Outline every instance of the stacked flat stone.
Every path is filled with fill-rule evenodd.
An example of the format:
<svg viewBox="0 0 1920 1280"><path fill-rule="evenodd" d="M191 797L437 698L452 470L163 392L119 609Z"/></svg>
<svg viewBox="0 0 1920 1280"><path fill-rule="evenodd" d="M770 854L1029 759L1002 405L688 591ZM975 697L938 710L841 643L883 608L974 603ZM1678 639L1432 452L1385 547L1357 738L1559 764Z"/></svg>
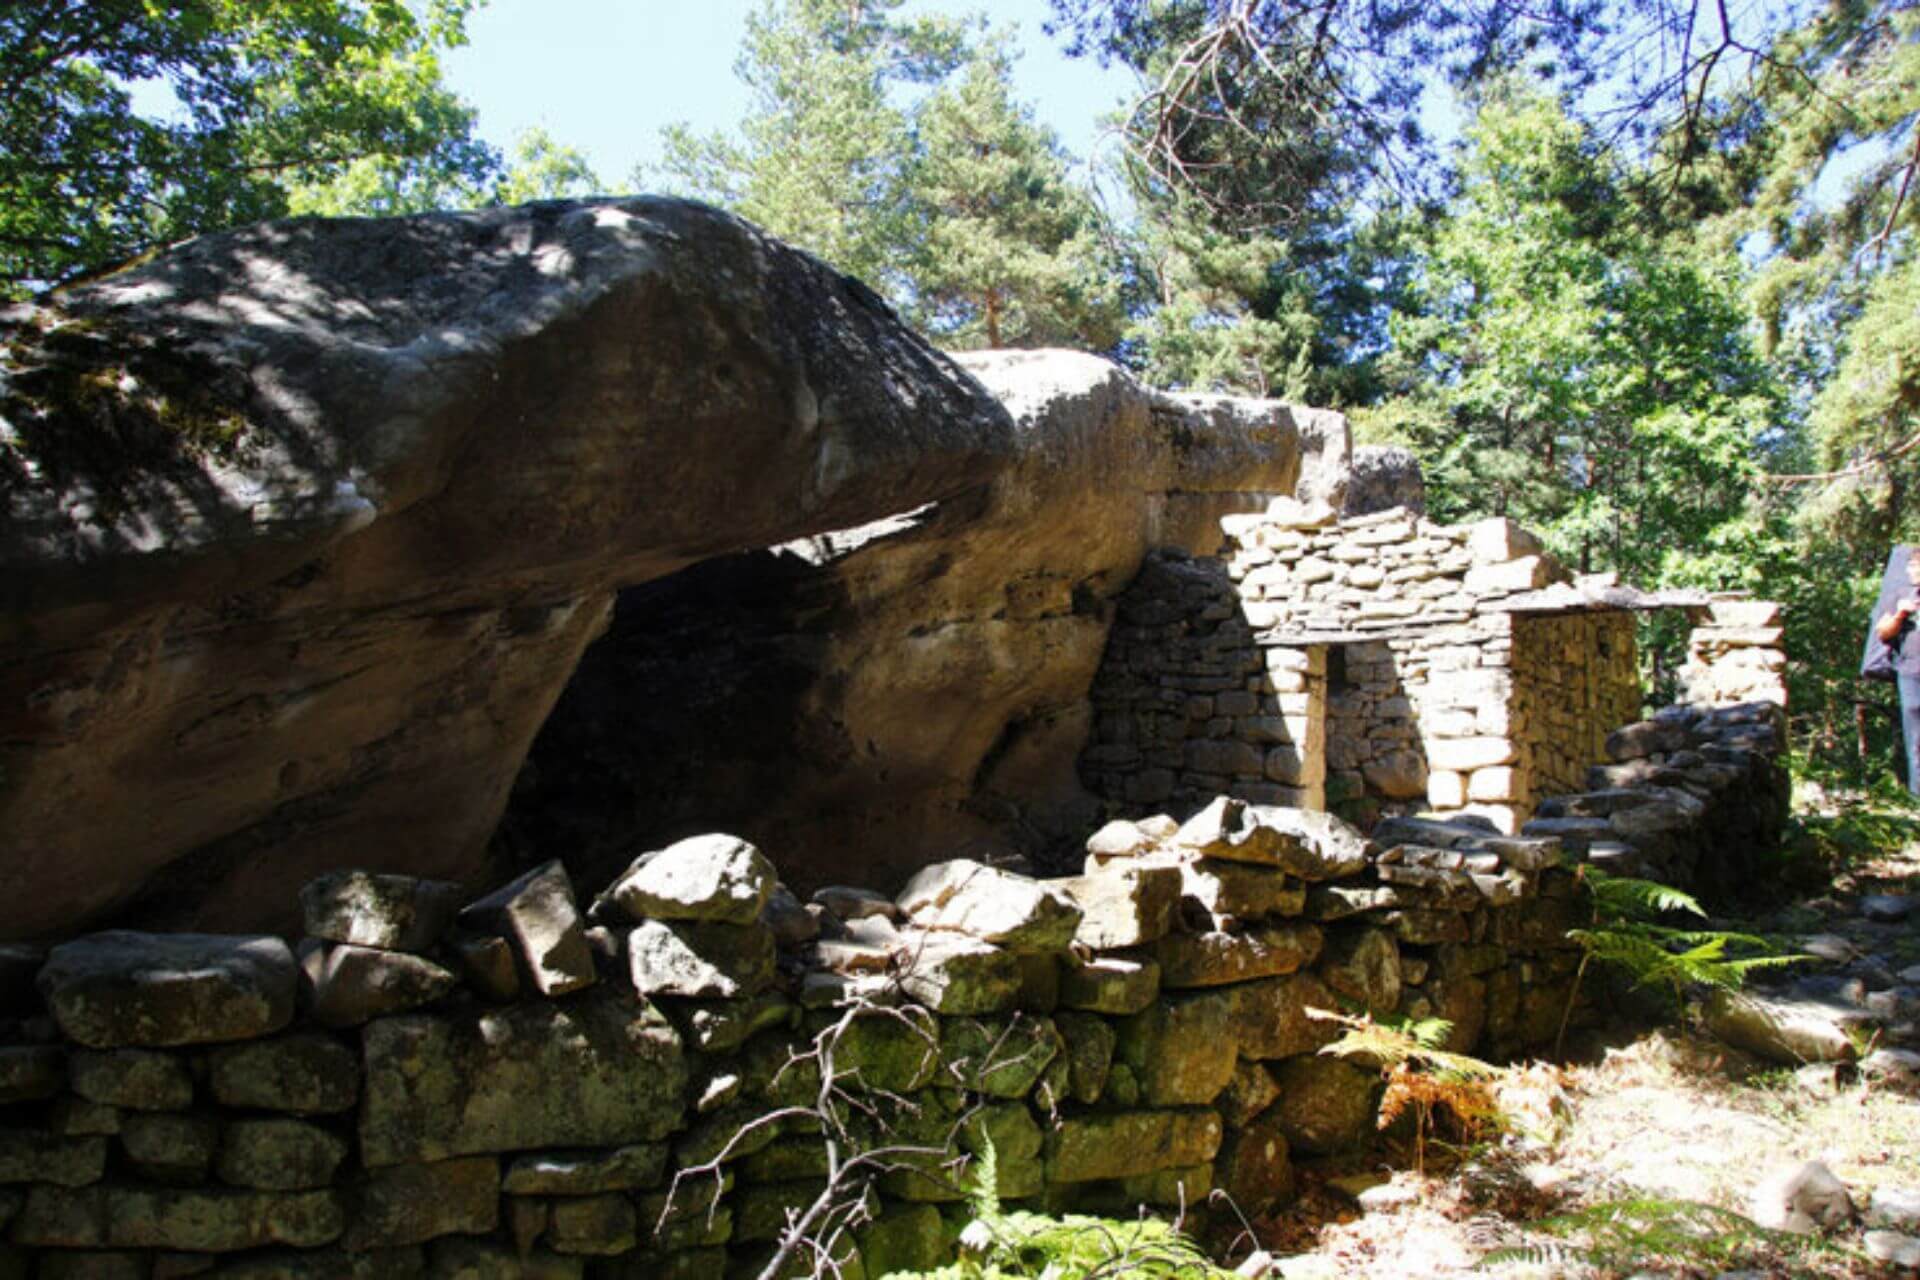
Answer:
<svg viewBox="0 0 1920 1280"><path fill-rule="evenodd" d="M1542 797L1584 788L1586 768L1602 758L1606 733L1641 714L1632 608L1660 599L1621 587L1609 574L1570 578L1525 530L1503 518L1445 527L1401 508L1338 519L1326 505L1279 499L1264 513L1224 517L1226 549L1220 561L1166 554L1150 560L1120 602L1120 616L1092 692L1096 727L1080 765L1087 788L1134 812L1156 805L1186 812L1221 792L1259 803L1332 809L1366 826L1382 815L1428 811L1477 815L1515 833ZM1777 606L1730 600L1712 604L1696 634L1689 692L1705 703L1775 696L1779 650L1751 647L1778 642Z"/></svg>
<svg viewBox="0 0 1920 1280"><path fill-rule="evenodd" d="M1688 658L1679 675L1687 701L1704 706L1767 701L1786 706L1784 634L1779 603L1741 599L1717 600L1696 615L1696 623L1689 637Z"/></svg>
<svg viewBox="0 0 1920 1280"><path fill-rule="evenodd" d="M928 866L895 895L829 885L801 904L751 843L716 833L643 853L581 912L565 869L550 862L471 902L449 884L355 871L322 876L303 891L306 939L102 932L52 948L0 947L0 1094L10 1110L0 1137L0 1276L571 1278L757 1275L790 1218L824 1186L827 1152L814 1108L828 1067L854 1142L912 1147L859 1189L868 1221L837 1246L843 1275L932 1268L952 1258L974 1160L992 1142L1004 1201L1052 1211L1200 1207L1216 1186L1254 1215L1290 1197L1295 1159L1355 1149L1373 1134L1379 1075L1319 1052L1339 1031L1318 1010L1451 1020L1451 1048L1497 1056L1551 1040L1566 1009L1578 956L1565 935L1582 921L1570 863L1603 848L1580 831L1513 838L1472 816L1388 818L1367 837L1333 814L1216 796L1190 816L1114 821L1091 836L1081 875L1043 881L971 859ZM1570 823L1667 807L1695 825L1726 822L1715 780L1777 753L1777 712L1733 709L1659 719L1620 732L1602 789L1566 800Z"/></svg>
<svg viewBox="0 0 1920 1280"><path fill-rule="evenodd" d="M1675 706L1613 732L1605 742L1606 763L1590 767L1586 790L1544 798L1523 832L1559 839L1573 857L1617 874L1650 878L1715 897L1733 896L1760 870L1768 853L1779 847L1790 809L1790 780L1781 760L1786 719L1779 703L1765 701L1710 708Z"/></svg>

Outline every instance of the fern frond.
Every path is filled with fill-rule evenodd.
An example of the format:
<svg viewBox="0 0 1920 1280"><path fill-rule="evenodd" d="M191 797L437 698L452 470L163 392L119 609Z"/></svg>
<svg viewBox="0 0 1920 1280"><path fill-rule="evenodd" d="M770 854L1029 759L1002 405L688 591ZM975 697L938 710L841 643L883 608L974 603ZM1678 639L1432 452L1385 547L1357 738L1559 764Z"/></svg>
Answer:
<svg viewBox="0 0 1920 1280"><path fill-rule="evenodd" d="M988 1223L990 1227L1002 1219L1002 1208L998 1193L997 1152L991 1137L982 1126L981 1135L982 1141L973 1166L971 1184L968 1189L968 1200L975 1219Z"/></svg>
<svg viewBox="0 0 1920 1280"><path fill-rule="evenodd" d="M1599 914L1620 919L1653 920L1680 910L1704 918L1708 914L1695 898L1679 889L1654 881L1615 876L1587 867L1585 878Z"/></svg>

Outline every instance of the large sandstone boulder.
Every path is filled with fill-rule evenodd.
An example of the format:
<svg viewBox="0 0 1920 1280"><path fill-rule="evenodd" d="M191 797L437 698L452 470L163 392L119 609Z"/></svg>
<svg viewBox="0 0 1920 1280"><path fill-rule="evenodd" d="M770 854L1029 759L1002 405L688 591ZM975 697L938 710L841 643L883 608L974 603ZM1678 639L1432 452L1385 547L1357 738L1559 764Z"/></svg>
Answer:
<svg viewBox="0 0 1920 1280"><path fill-rule="evenodd" d="M1114 621L1115 601L1155 545L1214 552L1222 514L1262 510L1275 493L1338 504L1347 469L1348 433L1339 415L1255 400L1165 394L1144 387L1113 363L1085 354L1042 351L972 353L959 359L1004 403L1016 422L1016 459L985 490L865 526L703 566L622 592L608 637L592 650L537 741L508 813L506 835L527 853L567 848L583 884L615 874L634 847L721 827L777 853L783 878L804 889L839 881L896 886L924 864L996 848L1034 855L1074 847L1099 817L1075 770L1091 719L1087 695Z"/></svg>
<svg viewBox="0 0 1920 1280"><path fill-rule="evenodd" d="M907 331L868 290L730 216L684 201L638 198L397 219L288 221L189 241L125 271L0 314L0 827L0 937L54 934L139 906L142 923L221 929L293 925L299 884L341 864L480 883L497 878L482 859L529 743L621 589L705 559L844 528L979 489L1012 459L1009 415L972 377ZM925 578L932 549L905 576Z"/></svg>

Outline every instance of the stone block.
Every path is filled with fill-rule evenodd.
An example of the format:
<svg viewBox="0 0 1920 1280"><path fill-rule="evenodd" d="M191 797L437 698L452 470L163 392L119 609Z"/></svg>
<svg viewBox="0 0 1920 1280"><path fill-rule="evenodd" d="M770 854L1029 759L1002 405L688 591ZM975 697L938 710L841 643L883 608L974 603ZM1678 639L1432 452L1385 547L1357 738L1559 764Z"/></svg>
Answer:
<svg viewBox="0 0 1920 1280"><path fill-rule="evenodd" d="M1104 1090L1117 1044L1117 1033L1109 1020L1094 1014L1077 1011L1063 1011L1055 1015L1054 1021L1062 1036L1068 1068L1068 1094L1076 1101L1086 1104L1096 1103Z"/></svg>
<svg viewBox="0 0 1920 1280"><path fill-rule="evenodd" d="M1436 809L1456 809L1466 801L1465 777L1455 770L1432 770L1427 776L1427 799L1430 806Z"/></svg>
<svg viewBox="0 0 1920 1280"><path fill-rule="evenodd" d="M891 1207L856 1233L860 1256L866 1275L877 1280L882 1277L933 1272L950 1260L953 1251L940 1211L933 1204L905 1207Z"/></svg>
<svg viewBox="0 0 1920 1280"><path fill-rule="evenodd" d="M205 1181L219 1143L219 1122L210 1115L172 1112L140 1112L124 1116L119 1139L130 1163L145 1180L173 1185L194 1185Z"/></svg>
<svg viewBox="0 0 1920 1280"><path fill-rule="evenodd" d="M1179 934L1164 938L1154 946L1153 955L1160 966L1162 989L1213 987L1293 972L1313 962L1322 947L1321 931L1312 924L1256 925L1238 933Z"/></svg>
<svg viewBox="0 0 1920 1280"><path fill-rule="evenodd" d="M391 1280L415 1280L424 1274L430 1280L584 1280L586 1262L580 1257L567 1257L544 1251L517 1250L493 1241L454 1236L434 1240L429 1251L430 1264L424 1273L418 1269L396 1274ZM647 1270L631 1272L636 1280L724 1280L725 1250L711 1250L718 1255L718 1270L685 1270L663 1259L646 1258ZM620 1272L618 1280L626 1280L628 1272Z"/></svg>
<svg viewBox="0 0 1920 1280"><path fill-rule="evenodd" d="M1260 777L1264 767L1264 755L1257 746L1227 738L1211 738L1186 742L1184 750L1184 767L1193 772L1231 777Z"/></svg>
<svg viewBox="0 0 1920 1280"><path fill-rule="evenodd" d="M1754 627L1774 627L1780 624L1782 607L1779 602L1758 600L1725 600L1713 602L1707 609L1713 623L1719 626L1749 628Z"/></svg>
<svg viewBox="0 0 1920 1280"><path fill-rule="evenodd" d="M1605 742L1605 751L1609 760L1618 763L1681 750L1688 746L1688 734L1684 725L1656 719L1643 721L1621 727L1609 734Z"/></svg>
<svg viewBox="0 0 1920 1280"><path fill-rule="evenodd" d="M1416 909L1405 909L1387 913L1382 921L1391 925L1397 938L1402 942L1414 945L1430 945L1469 941L1470 931L1466 916L1456 911Z"/></svg>
<svg viewBox="0 0 1920 1280"><path fill-rule="evenodd" d="M1816 1001L1766 997L1752 994L1717 990L1710 993L1705 1008L1706 1025L1713 1034L1730 1045L1770 1061L1795 1065L1811 1062L1849 1062L1859 1054L1849 1028L1860 1029L1856 1012Z"/></svg>
<svg viewBox="0 0 1920 1280"><path fill-rule="evenodd" d="M992 1013L1014 1008L1019 1002L1025 979L1020 955L965 935L910 934L897 977L900 987L911 998L940 1014L965 1015Z"/></svg>
<svg viewBox="0 0 1920 1280"><path fill-rule="evenodd" d="M1219 1149L1223 1132L1218 1114L1206 1108L1179 1108L1113 1113L1092 1113L1064 1119L1047 1136L1044 1154L1047 1182L1065 1184L1121 1178L1211 1162Z"/></svg>
<svg viewBox="0 0 1920 1280"><path fill-rule="evenodd" d="M74 1097L64 1097L55 1101L48 1111L47 1123L50 1131L64 1137L115 1136L120 1131L122 1112L117 1108ZM0 1218L7 1216L0 1211Z"/></svg>
<svg viewBox="0 0 1920 1280"><path fill-rule="evenodd" d="M1472 800L1487 802L1509 802L1520 797L1521 778L1517 770L1510 766L1496 766L1475 770L1468 781L1468 794Z"/></svg>
<svg viewBox="0 0 1920 1280"><path fill-rule="evenodd" d="M242 1117L229 1120L223 1130L215 1170L220 1180L234 1186L263 1190L297 1190L329 1186L351 1148L343 1138L316 1125L288 1117Z"/></svg>
<svg viewBox="0 0 1920 1280"><path fill-rule="evenodd" d="M1291 1200L1294 1188L1293 1172L1283 1116L1270 1111L1244 1127L1229 1130L1214 1165L1215 1181L1242 1213L1252 1217L1264 1217Z"/></svg>
<svg viewBox="0 0 1920 1280"><path fill-rule="evenodd" d="M1298 915L1306 905L1307 886L1278 867L1264 867L1244 862L1222 862L1213 857L1181 865L1181 892L1214 916L1241 919L1260 919L1261 915Z"/></svg>
<svg viewBox="0 0 1920 1280"><path fill-rule="evenodd" d="M1154 1000L1161 988L1158 962L1130 958L1100 957L1085 960L1070 956L1061 971L1060 1002L1063 1008L1116 1015L1127 1015L1140 1012Z"/></svg>
<svg viewBox="0 0 1920 1280"><path fill-rule="evenodd" d="M235 1108L280 1111L298 1114L326 1114L350 1110L360 1098L360 1062L358 1054L331 1036L315 1032L298 1032L271 1039L217 1050L209 1057L209 1084L214 1097L221 1105Z"/></svg>
<svg viewBox="0 0 1920 1280"><path fill-rule="evenodd" d="M942 1066L943 1028L967 1024L963 1021L937 1023L925 1010L907 1007L895 1012L869 1011L852 1017L831 1047L835 1077L856 1077L863 1087L895 1093L911 1093L934 1081ZM831 1022L817 1014L812 1027L817 1033Z"/></svg>
<svg viewBox="0 0 1920 1280"><path fill-rule="evenodd" d="M668 1015L689 1046L707 1054L728 1054L760 1031L792 1021L797 1006L779 992L768 992L755 996L732 1000L684 1000L663 998L657 1002Z"/></svg>
<svg viewBox="0 0 1920 1280"><path fill-rule="evenodd" d="M787 1129L783 1120L770 1119L766 1106L756 1102L737 1102L704 1115L674 1140L673 1147L673 1164L682 1169L727 1165L750 1158L774 1144Z"/></svg>
<svg viewBox="0 0 1920 1280"><path fill-rule="evenodd" d="M627 948L633 986L641 995L701 998L735 998L755 995L772 982L776 952L771 932L759 924L741 925L695 921L646 920L629 932Z"/></svg>
<svg viewBox="0 0 1920 1280"><path fill-rule="evenodd" d="M1391 1016L1398 1007L1403 986L1399 950L1391 932L1377 928L1348 928L1334 931L1315 971L1331 990L1379 1016Z"/></svg>
<svg viewBox="0 0 1920 1280"><path fill-rule="evenodd" d="M1307 1017L1308 1009L1337 1010L1340 1002L1314 974L1301 972L1224 989L1232 1000L1229 1036L1243 1058L1267 1062L1315 1052L1339 1036L1333 1024Z"/></svg>
<svg viewBox="0 0 1920 1280"><path fill-rule="evenodd" d="M759 921L773 933L777 945L784 948L800 947L812 942L820 935L821 923L812 912L808 911L784 885L776 884L761 911Z"/></svg>
<svg viewBox="0 0 1920 1280"><path fill-rule="evenodd" d="M944 1018L939 1031L939 1059L942 1080L990 1097L1017 1099L1031 1092L1055 1057L1064 1051L1065 1045L1053 1019L1016 1015L1010 1019Z"/></svg>
<svg viewBox="0 0 1920 1280"><path fill-rule="evenodd" d="M1218 797L1181 827L1174 844L1209 859L1282 869L1304 880L1338 879L1359 872L1371 847L1363 835L1333 815L1304 809L1251 805L1228 796Z"/></svg>
<svg viewBox="0 0 1920 1280"><path fill-rule="evenodd" d="M1207 858L1181 864L1183 897L1192 899L1213 916L1250 920L1272 915L1297 915L1304 908L1306 885L1279 868Z"/></svg>
<svg viewBox="0 0 1920 1280"><path fill-rule="evenodd" d="M372 1170L355 1194L344 1243L350 1252L417 1244L445 1235L486 1235L497 1227L501 1186L498 1161L487 1155L419 1164L400 1164Z"/></svg>
<svg viewBox="0 0 1920 1280"><path fill-rule="evenodd" d="M83 1098L101 1104L137 1110L181 1110L192 1104L195 1088L185 1060L175 1055L153 1050L123 1049L104 1051L78 1051L71 1055L68 1066L73 1091Z"/></svg>
<svg viewBox="0 0 1920 1280"><path fill-rule="evenodd" d="M641 854L612 884L603 896L633 922L653 919L723 922L742 926L755 924L778 879L771 863L754 845L734 835L710 834L683 839L661 850Z"/></svg>
<svg viewBox="0 0 1920 1280"><path fill-rule="evenodd" d="M1116 1060L1126 1065L1141 1088L1142 1097L1152 1106L1206 1105L1228 1084L1237 1059L1236 999L1232 987L1190 995L1164 996L1117 1026Z"/></svg>
<svg viewBox="0 0 1920 1280"><path fill-rule="evenodd" d="M640 1224L634 1203L625 1196L610 1193L559 1200L552 1204L546 1238L548 1245L558 1253L575 1255L610 1256L631 1252L638 1243Z"/></svg>
<svg viewBox="0 0 1920 1280"><path fill-rule="evenodd" d="M339 1239L346 1225L340 1193L331 1190L280 1193L208 1188L179 1189L124 1186L96 1186L68 1189L42 1185L34 1187L12 1229L12 1239L30 1247L71 1248L141 1248L220 1253L282 1245L298 1248L318 1248Z"/></svg>
<svg viewBox="0 0 1920 1280"><path fill-rule="evenodd" d="M1516 522L1504 517L1489 517L1470 524L1464 529L1466 550L1477 564L1499 564L1539 553L1543 548L1537 537Z"/></svg>
<svg viewBox="0 0 1920 1280"><path fill-rule="evenodd" d="M47 1099L61 1092L67 1081L67 1055L61 1047L50 1045L13 1045L0 1048L0 1105Z"/></svg>
<svg viewBox="0 0 1920 1280"><path fill-rule="evenodd" d="M828 1171L826 1146L816 1135L779 1139L743 1158L737 1165L740 1183L747 1184L824 1178Z"/></svg>
<svg viewBox="0 0 1920 1280"><path fill-rule="evenodd" d="M300 892L305 931L310 937L333 942L398 951L419 952L430 950L448 934L459 906L461 887L450 882L356 870L327 873L308 882Z"/></svg>
<svg viewBox="0 0 1920 1280"><path fill-rule="evenodd" d="M1075 935L1076 944L1097 950L1124 948L1153 942L1167 934L1184 880L1178 866L1149 865L1136 858L1113 862L1089 874L1055 882L1073 901L1082 913Z"/></svg>
<svg viewBox="0 0 1920 1280"><path fill-rule="evenodd" d="M1090 858L1100 860L1135 857L1151 853L1157 846L1158 840L1133 821L1118 819L1106 823L1087 839L1085 849Z"/></svg>
<svg viewBox="0 0 1920 1280"><path fill-rule="evenodd" d="M517 999L520 991L519 973L512 945L505 938L489 935L463 935L453 942L453 951L459 962L462 974L469 986L485 999L503 1003Z"/></svg>
<svg viewBox="0 0 1920 1280"><path fill-rule="evenodd" d="M1080 911L1061 891L1035 880L963 859L931 865L914 874L895 901L913 922L926 929L961 933L1016 951L1062 951L1071 943L1079 922Z"/></svg>
<svg viewBox="0 0 1920 1280"><path fill-rule="evenodd" d="M357 945L310 940L303 944L299 956L308 1006L315 1022L333 1029L351 1028L377 1017L409 1011L432 1003L451 993L460 983L453 973L424 956Z"/></svg>
<svg viewBox="0 0 1920 1280"><path fill-rule="evenodd" d="M898 923L905 919L904 914L893 900L874 890L856 886L829 885L816 890L811 897L811 902L822 907L840 921L847 922L875 917L881 917Z"/></svg>
<svg viewBox="0 0 1920 1280"><path fill-rule="evenodd" d="M1281 1094L1266 1115L1293 1150L1312 1155L1331 1155L1364 1146L1373 1134L1382 1082L1378 1071L1362 1069L1336 1058L1311 1053L1290 1059L1272 1068Z"/></svg>
<svg viewBox="0 0 1920 1280"><path fill-rule="evenodd" d="M1296 745L1285 744L1269 747L1264 757L1263 772L1266 778L1279 784L1297 786L1311 781L1318 758L1310 760ZM1284 721L1277 717L1266 717L1262 721L1283 725Z"/></svg>
<svg viewBox="0 0 1920 1280"><path fill-rule="evenodd" d="M237 1040L267 1035L285 1026L293 1016L296 974L293 955L281 939L263 935L156 934L117 930L88 935L53 948L37 982L49 1008L66 1037L94 1049L133 1046L163 1047Z"/></svg>
<svg viewBox="0 0 1920 1280"><path fill-rule="evenodd" d="M1389 799L1408 799L1425 796L1427 792L1427 766L1417 751L1401 749L1385 752L1362 765L1362 774L1370 790Z"/></svg>
<svg viewBox="0 0 1920 1280"><path fill-rule="evenodd" d="M65 1187L79 1187L98 1182L104 1174L108 1142L102 1137L65 1137L41 1130L0 1129L0 1183L49 1183Z"/></svg>
<svg viewBox="0 0 1920 1280"><path fill-rule="evenodd" d="M570 881L563 865L556 859L532 869L505 886L467 906L459 915L459 922L468 929L505 938L513 945L524 972L543 996L556 996L593 984L597 975Z"/></svg>
<svg viewBox="0 0 1920 1280"><path fill-rule="evenodd" d="M661 1139L681 1127L688 1070L681 1042L661 1013L610 988L562 1003L525 1005L448 1016L408 1015L374 1021L365 1030L366 1097L360 1120L362 1160L370 1167L468 1154L579 1146L614 1146Z"/></svg>
<svg viewBox="0 0 1920 1280"><path fill-rule="evenodd" d="M1432 739L1425 744L1430 768L1449 770L1465 774L1476 770L1509 764L1518 758L1517 748L1510 739L1499 737L1476 737L1456 739Z"/></svg>
<svg viewBox="0 0 1920 1280"><path fill-rule="evenodd" d="M1215 1100L1214 1106L1220 1112L1229 1131L1246 1127L1278 1097L1279 1089L1268 1067L1262 1063L1242 1058L1237 1064L1227 1086Z"/></svg>
<svg viewBox="0 0 1920 1280"><path fill-rule="evenodd" d="M1495 832L1505 835L1517 834L1522 824L1519 811L1514 805L1483 802L1470 802L1459 811L1464 815L1483 818L1489 822Z"/></svg>
<svg viewBox="0 0 1920 1280"><path fill-rule="evenodd" d="M577 1196L652 1188L663 1179L669 1150L666 1143L642 1143L609 1148L534 1153L512 1157L503 1178L503 1190L510 1195Z"/></svg>

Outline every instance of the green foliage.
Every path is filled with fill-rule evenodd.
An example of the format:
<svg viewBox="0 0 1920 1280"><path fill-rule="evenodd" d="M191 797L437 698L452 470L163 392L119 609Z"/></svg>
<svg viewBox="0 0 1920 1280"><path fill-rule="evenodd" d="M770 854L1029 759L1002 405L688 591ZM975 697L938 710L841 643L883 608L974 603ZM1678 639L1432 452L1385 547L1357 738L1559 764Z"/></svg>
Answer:
<svg viewBox="0 0 1920 1280"><path fill-rule="evenodd" d="M1141 354L1142 375L1153 385L1260 395L1280 395L1285 389L1306 400L1306 388L1284 388L1284 373L1311 345L1315 327L1312 316L1295 310L1285 314L1258 305L1276 264L1285 261L1286 243L1271 237L1230 235L1211 224L1203 210L1188 201L1173 200L1149 207L1132 246L1140 273L1156 304L1130 328L1129 341Z"/></svg>
<svg viewBox="0 0 1920 1280"><path fill-rule="evenodd" d="M577 198L602 193L608 190L579 149L558 142L544 129L534 128L521 133L511 149L506 167L493 188L492 200L501 205L515 205L537 200Z"/></svg>
<svg viewBox="0 0 1920 1280"><path fill-rule="evenodd" d="M1110 251L1089 195L1069 179L1070 157L1012 94L1010 44L1002 37L981 35L977 25L943 17L901 18L899 0L849 6L836 0L766 0L751 18L737 72L753 91L753 106L736 135L696 136L683 127L668 129L662 175L674 188L727 207L875 287L942 342L953 346L1061 344L1106 350L1120 338L1123 272Z"/></svg>
<svg viewBox="0 0 1920 1280"><path fill-rule="evenodd" d="M1169 1280L1213 1280L1234 1274L1213 1266L1204 1252L1173 1225L1150 1217L1131 1222L1076 1215L1057 1217L1003 1209L997 1193L997 1157L991 1141L984 1142L971 1174L967 1203L974 1218L960 1234L961 1260L951 1265L926 1273L897 1273L907 1280L1019 1280L1091 1280L1095 1277L1163 1277Z"/></svg>
<svg viewBox="0 0 1920 1280"><path fill-rule="evenodd" d="M1813 861L1821 877L1827 880L1864 862L1884 858L1889 852L1920 842L1920 805L1893 772L1879 772L1862 785L1855 783L1850 771L1807 757L1795 757L1791 768L1796 779L1818 787L1818 806L1796 804L1786 841L1789 851Z"/></svg>
<svg viewBox="0 0 1920 1280"><path fill-rule="evenodd" d="M925 231L911 264L914 311L943 345L955 347L1072 345L1106 350L1118 342L1121 320L1120 273L1088 193L1069 180L1070 160L1051 131L1034 123L1031 110L1014 99L1011 79L1012 55L1004 38L992 38L973 51L962 68L927 97L914 113L915 147L905 174L908 200Z"/></svg>
<svg viewBox="0 0 1920 1280"><path fill-rule="evenodd" d="M1370 1017L1353 1017L1321 1010L1309 1010L1309 1017L1335 1023L1345 1029L1339 1039L1319 1049L1321 1054L1372 1061L1388 1072L1404 1066L1416 1068L1442 1081L1454 1082L1495 1079L1502 1074L1502 1068L1470 1056L1445 1050L1444 1046L1454 1027L1450 1021L1438 1018L1377 1022Z"/></svg>
<svg viewBox="0 0 1920 1280"><path fill-rule="evenodd" d="M427 206L485 181L497 168L497 156L473 135L473 112L440 84L440 53L463 42L468 0L185 0L164 5L135 0L21 0L0 8L0 291L16 295L108 266L156 243L292 211L392 212Z"/></svg>
<svg viewBox="0 0 1920 1280"><path fill-rule="evenodd" d="M1310 1008L1308 1017L1333 1022L1345 1029L1341 1037L1319 1052L1378 1066L1386 1083L1377 1123L1384 1130L1408 1112L1414 1116L1413 1154L1416 1168L1424 1173L1426 1145L1438 1116L1450 1121L1455 1138L1468 1142L1501 1125L1503 1117L1488 1085L1505 1074L1504 1068L1444 1048L1454 1024L1442 1018L1377 1023L1369 1016L1355 1017Z"/></svg>
<svg viewBox="0 0 1920 1280"><path fill-rule="evenodd" d="M1209 1280L1234 1274L1213 1265L1202 1250L1167 1223L1149 1217L1130 1222L1079 1215L1056 1217L1020 1212L1000 1218L993 1242L976 1255L927 1273L901 1273L936 1280L1090 1280L1096 1277L1163 1277L1169 1280Z"/></svg>
<svg viewBox="0 0 1920 1280"><path fill-rule="evenodd" d="M1391 372L1403 390L1371 412L1373 428L1413 445L1426 467L1430 509L1442 520L1506 513L1540 531L1561 560L1581 571L1617 570L1641 584L1731 585L1756 533L1746 513L1755 446L1773 420L1778 393L1747 343L1735 276L1657 240L1621 214L1622 167L1550 98L1525 88L1500 85L1487 93L1467 134L1459 195L1425 239L1413 309L1394 317Z"/></svg>
<svg viewBox="0 0 1920 1280"><path fill-rule="evenodd" d="M1660 988L1671 996L1675 1009L1685 1008L1685 988L1696 984L1737 991L1752 971L1794 963L1804 956L1768 954L1767 940L1754 935L1728 931L1679 928L1663 922L1679 913L1705 918L1706 913L1694 897L1659 882L1613 876L1587 866L1581 873L1595 908L1594 927L1569 931L1569 937L1583 948L1582 970L1588 961L1597 960L1622 970L1638 986ZM1742 950L1757 953L1736 956Z"/></svg>
<svg viewBox="0 0 1920 1280"><path fill-rule="evenodd" d="M1491 1266L1520 1263L1559 1268L1575 1262L1611 1273L1642 1272L1652 1268L1681 1268L1710 1274L1736 1268L1774 1269L1844 1252L1817 1237L1770 1230L1733 1211L1707 1203L1639 1196L1602 1202L1534 1222L1528 1228L1568 1241L1504 1248L1487 1254L1482 1263Z"/></svg>
<svg viewBox="0 0 1920 1280"><path fill-rule="evenodd" d="M886 293L898 295L914 255L915 219L904 184L914 145L908 110L896 101L897 90L939 82L963 60L964 33L959 24L941 17L904 21L895 16L902 0L849 5L839 0L766 0L749 16L736 74L750 87L752 106L737 135L697 136L681 125L667 130L661 173L674 187L732 210ZM656 175L642 172L633 178L639 186Z"/></svg>

